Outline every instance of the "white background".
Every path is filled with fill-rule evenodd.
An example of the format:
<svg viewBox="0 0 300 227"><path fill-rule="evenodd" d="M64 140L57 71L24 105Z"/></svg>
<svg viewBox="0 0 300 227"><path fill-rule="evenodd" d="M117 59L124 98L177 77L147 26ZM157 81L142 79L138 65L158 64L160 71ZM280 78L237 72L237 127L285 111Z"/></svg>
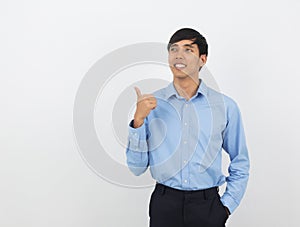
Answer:
<svg viewBox="0 0 300 227"><path fill-rule="evenodd" d="M240 206L227 222L230 227L277 226L299 226L299 140L300 133L299 82L299 17L300 6L299 1L182 1L106 1L17 1L3 0L0 4L0 63L0 153L0 226L11 227L19 226L28 227L52 226L61 227L103 227L127 226L140 227L148 225L148 202L152 188L142 189L128 189L111 184L98 177L83 161L76 147L73 134L72 121L73 104L77 89L84 75L95 62L106 54L125 45L143 42L167 42L172 34L179 28L190 27L197 29L207 38L209 45L208 66L222 91L236 100L242 112L251 160L251 174L246 194Z"/></svg>

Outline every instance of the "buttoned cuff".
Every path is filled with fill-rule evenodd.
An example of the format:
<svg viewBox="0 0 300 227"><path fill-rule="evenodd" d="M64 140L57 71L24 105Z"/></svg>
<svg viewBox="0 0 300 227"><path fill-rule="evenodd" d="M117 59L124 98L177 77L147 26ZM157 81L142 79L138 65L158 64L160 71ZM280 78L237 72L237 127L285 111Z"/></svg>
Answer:
<svg viewBox="0 0 300 227"><path fill-rule="evenodd" d="M131 151L142 152L146 152L148 151L147 147L146 134L146 130L145 123L143 123L140 127L136 128L133 127L133 120L132 120L129 125L129 132L128 139L129 143L128 147Z"/></svg>
<svg viewBox="0 0 300 227"><path fill-rule="evenodd" d="M231 215L233 213L238 206L239 204L228 194L226 193L225 192L221 198L221 201L225 207L226 206L229 210Z"/></svg>

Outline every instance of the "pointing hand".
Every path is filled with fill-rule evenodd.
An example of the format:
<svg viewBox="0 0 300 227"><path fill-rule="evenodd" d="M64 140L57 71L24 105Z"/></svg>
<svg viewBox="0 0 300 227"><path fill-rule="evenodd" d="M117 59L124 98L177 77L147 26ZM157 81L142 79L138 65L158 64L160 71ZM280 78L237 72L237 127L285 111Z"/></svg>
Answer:
<svg viewBox="0 0 300 227"><path fill-rule="evenodd" d="M134 128L138 128L139 127L144 123L144 119L148 116L151 111L152 110L156 108L157 102L156 98L153 95L149 94L142 94L139 88L138 87L134 87L137 97L137 106L136 111L134 117Z"/></svg>

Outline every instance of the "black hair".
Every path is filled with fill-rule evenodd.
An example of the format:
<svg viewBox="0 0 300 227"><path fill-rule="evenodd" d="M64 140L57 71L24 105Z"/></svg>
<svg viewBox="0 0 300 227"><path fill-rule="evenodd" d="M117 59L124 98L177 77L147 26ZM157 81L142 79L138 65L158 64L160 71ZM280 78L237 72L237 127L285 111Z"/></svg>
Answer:
<svg viewBox="0 0 300 227"><path fill-rule="evenodd" d="M182 40L190 40L194 42L191 44L195 44L198 46L199 52L199 56L203 54L208 55L208 45L206 40L204 36L203 36L197 31L193 29L189 28L183 28L181 29L176 31L171 37L167 47L168 51L169 51L171 45Z"/></svg>

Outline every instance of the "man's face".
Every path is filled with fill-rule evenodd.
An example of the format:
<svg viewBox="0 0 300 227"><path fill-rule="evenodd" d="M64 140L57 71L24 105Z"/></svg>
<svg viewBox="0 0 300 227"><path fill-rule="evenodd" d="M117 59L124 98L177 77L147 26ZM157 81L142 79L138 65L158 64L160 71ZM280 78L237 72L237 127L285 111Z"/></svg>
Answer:
<svg viewBox="0 0 300 227"><path fill-rule="evenodd" d="M170 46L169 53L169 65L173 74L175 78L182 78L189 77L198 78L199 71L200 67L204 65L206 61L206 55L201 55L199 58L199 50L197 45L195 44L191 44L194 42L191 40L182 40L180 41L175 43Z"/></svg>

